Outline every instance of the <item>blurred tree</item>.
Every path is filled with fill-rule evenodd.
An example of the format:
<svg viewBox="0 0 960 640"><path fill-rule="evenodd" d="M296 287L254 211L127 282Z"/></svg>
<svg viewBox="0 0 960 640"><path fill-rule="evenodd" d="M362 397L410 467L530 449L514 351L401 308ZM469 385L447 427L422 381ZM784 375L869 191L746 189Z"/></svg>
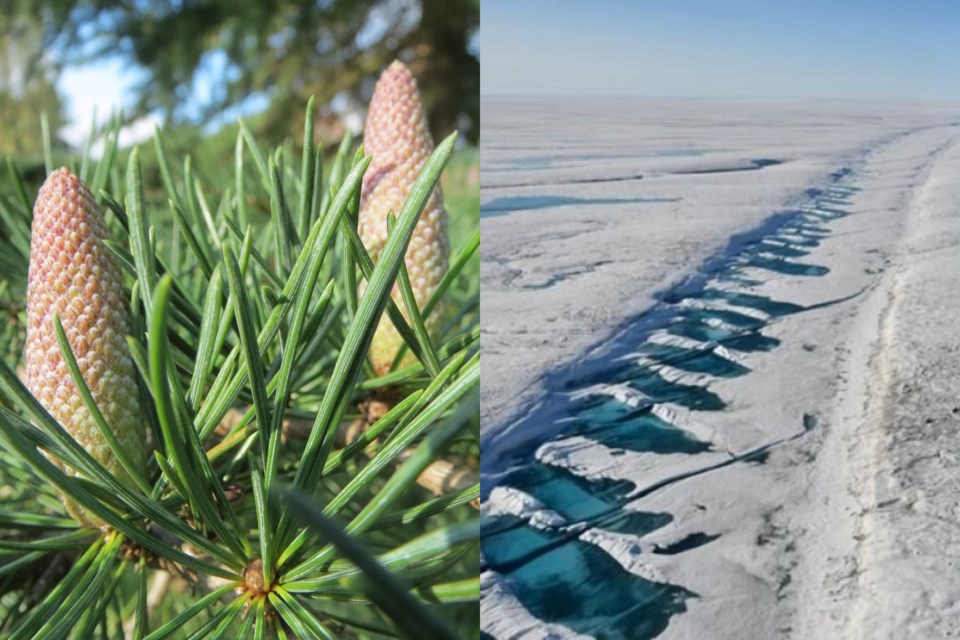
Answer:
<svg viewBox="0 0 960 640"><path fill-rule="evenodd" d="M319 122L341 127L336 114L366 103L378 72L396 57L405 61L419 79L437 137L459 127L469 140L476 142L479 131L479 61L470 44L479 27L479 0L0 0L7 14L26 14L43 23L45 41L61 63L71 64L106 55L123 54L148 70L139 92L138 115L158 108L172 121L199 123L254 95L270 99L266 117L260 121L260 134L281 137L296 133L302 122L301 106L309 95L316 95L318 105L328 105ZM198 76L221 78L221 83L198 90ZM187 99L200 93L207 94L200 108ZM325 138L339 138L334 130Z"/></svg>
<svg viewBox="0 0 960 640"><path fill-rule="evenodd" d="M55 86L56 74L48 59L43 56L42 36L40 26L23 15L0 15L0 130L4 131L0 139L0 155L15 155L27 152L37 154L42 148L41 129L39 125L38 114L45 111L48 115L54 146L59 147L64 145L54 136L64 123L63 104Z"/></svg>

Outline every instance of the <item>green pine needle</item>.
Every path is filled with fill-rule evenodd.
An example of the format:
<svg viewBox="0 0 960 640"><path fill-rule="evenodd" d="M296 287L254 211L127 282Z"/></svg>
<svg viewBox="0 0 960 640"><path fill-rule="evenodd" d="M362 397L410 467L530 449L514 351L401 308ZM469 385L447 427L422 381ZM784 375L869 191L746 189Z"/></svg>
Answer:
<svg viewBox="0 0 960 640"><path fill-rule="evenodd" d="M405 249L427 198L450 163L477 162L476 153L454 151L454 135L438 145L393 223L388 241L375 265L356 232L362 179L371 161L348 134L330 154L314 142L316 108L307 104L302 143L271 149L258 138L256 122L240 123L204 141L221 149L215 153L174 129L154 132L152 145L127 150L117 144L123 117L118 113L90 137L79 157L62 159L51 150L48 121L41 117L45 171L62 162L77 168L104 211L111 237L103 247L115 255L124 273L131 332L127 338L143 398L141 405L155 448L145 468L136 468L117 442L80 370L59 318L54 327L65 364L105 444L136 484L128 487L116 479L37 402L18 375L26 326L25 288L37 177L9 158L0 196L0 342L0 354L0 487L7 493L0 514L0 618L4 637L195 638L361 637L463 637L475 634L479 602L477 484L438 496L416 485L419 474L439 459L477 460L479 363L478 184L456 188L451 268L423 309L416 309L404 263ZM368 375L367 348L383 313L388 315L419 362L379 377ZM82 527L68 515L58 495L66 496L107 525L102 531ZM346 425L364 418L360 407L386 398L386 409L345 443ZM456 311L440 336L427 334L425 321L439 304ZM158 599L151 587L162 569L178 576ZM277 501L279 486L294 487L298 494ZM390 296L396 286L403 297L399 306ZM329 517L343 519L344 529L330 524ZM357 283L366 279L364 294L357 296Z"/></svg>

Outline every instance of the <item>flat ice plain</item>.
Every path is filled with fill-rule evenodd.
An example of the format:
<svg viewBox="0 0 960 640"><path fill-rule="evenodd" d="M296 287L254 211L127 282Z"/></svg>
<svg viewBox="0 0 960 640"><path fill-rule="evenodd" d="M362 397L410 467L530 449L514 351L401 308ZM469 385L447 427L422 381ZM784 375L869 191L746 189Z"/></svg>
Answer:
<svg viewBox="0 0 960 640"><path fill-rule="evenodd" d="M960 333L960 109L822 101L590 101L484 97L481 182L483 571L481 625L486 638L933 638L960 635Z"/></svg>

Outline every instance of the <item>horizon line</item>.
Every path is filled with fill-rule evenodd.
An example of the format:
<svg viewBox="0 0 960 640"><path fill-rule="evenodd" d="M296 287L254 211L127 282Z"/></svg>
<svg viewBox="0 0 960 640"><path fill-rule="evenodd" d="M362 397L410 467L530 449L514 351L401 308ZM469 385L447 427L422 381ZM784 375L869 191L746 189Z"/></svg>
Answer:
<svg viewBox="0 0 960 640"><path fill-rule="evenodd" d="M960 107L960 99L911 99L903 97L893 98L812 95L808 96L786 95L703 95L687 94L665 95L661 94L649 95L630 93L580 93L551 91L553 92L537 92L511 91L485 92L481 90L480 98L539 99L571 98L576 99L624 99L658 101L675 100L708 101L818 101L896 104Z"/></svg>

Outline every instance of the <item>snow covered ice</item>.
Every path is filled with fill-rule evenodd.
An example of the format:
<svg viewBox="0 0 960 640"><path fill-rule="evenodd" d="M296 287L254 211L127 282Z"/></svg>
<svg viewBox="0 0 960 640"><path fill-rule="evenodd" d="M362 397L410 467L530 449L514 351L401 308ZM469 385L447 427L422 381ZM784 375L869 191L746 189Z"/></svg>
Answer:
<svg viewBox="0 0 960 640"><path fill-rule="evenodd" d="M483 566L481 627L494 638L858 637L880 628L892 638L942 636L960 629L960 583L943 570L960 551L955 494L960 486L960 400L957 276L960 267L960 116L947 108L820 101L734 102L484 98L481 189Z"/></svg>

